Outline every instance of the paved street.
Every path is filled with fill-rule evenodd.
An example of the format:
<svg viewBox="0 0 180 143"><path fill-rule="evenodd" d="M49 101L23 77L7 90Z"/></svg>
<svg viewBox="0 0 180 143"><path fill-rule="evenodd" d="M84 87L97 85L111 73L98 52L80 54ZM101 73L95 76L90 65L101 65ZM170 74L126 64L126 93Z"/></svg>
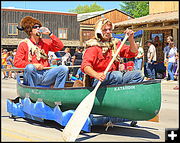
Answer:
<svg viewBox="0 0 180 143"><path fill-rule="evenodd" d="M84 133L78 136L78 139L75 141L89 142L93 141L94 142L102 141L103 142L114 142L112 141L125 142L165 142L165 128L179 128L179 93L178 95L179 90L172 90L177 85L177 81L172 82L162 81L162 104L159 116L160 116L160 122L139 121L137 127L130 127L128 122L126 123L122 123L117 126L111 127L105 132L106 127L102 126L94 126L91 133ZM45 123L41 123L34 121L29 121L21 118L17 118L16 120L9 118L9 114L6 110L6 99L9 98L13 99L17 97L16 88L16 80L12 79L6 80L1 80L1 141L5 142L16 141L22 142L31 141L40 141L44 142L57 141L63 141L61 136L63 128L57 123L50 121L46 121Z"/></svg>

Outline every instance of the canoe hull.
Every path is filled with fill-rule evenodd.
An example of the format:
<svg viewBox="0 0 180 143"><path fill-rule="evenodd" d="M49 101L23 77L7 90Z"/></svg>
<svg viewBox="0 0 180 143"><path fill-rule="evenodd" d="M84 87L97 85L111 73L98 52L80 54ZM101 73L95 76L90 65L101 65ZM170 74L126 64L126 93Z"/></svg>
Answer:
<svg viewBox="0 0 180 143"><path fill-rule="evenodd" d="M150 82L146 82L135 84L122 85L116 86L112 86L100 87L97 92L93 108L91 114L97 114L107 116L124 118L132 120L147 120L151 119L157 115L160 109L161 103L161 85L160 81L156 81ZM62 111L71 110L76 109L78 105L94 88L65 88L61 89L55 88L47 88L31 87L22 85L19 81L17 85L17 89L18 95L22 98L28 97L35 102L40 99L46 104L51 107L54 107L58 103Z"/></svg>

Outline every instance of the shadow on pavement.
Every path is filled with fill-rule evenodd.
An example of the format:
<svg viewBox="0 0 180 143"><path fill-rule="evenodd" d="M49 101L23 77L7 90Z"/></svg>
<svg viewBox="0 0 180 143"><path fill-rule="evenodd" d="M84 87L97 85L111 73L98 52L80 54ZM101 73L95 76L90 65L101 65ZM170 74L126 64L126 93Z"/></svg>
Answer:
<svg viewBox="0 0 180 143"><path fill-rule="evenodd" d="M82 134L86 136L84 137L79 138L75 141L83 141L87 139L92 138L101 134L105 134L114 135L123 136L134 137L146 139L159 139L161 138L157 135L151 132L147 131L143 129L140 128L147 128L145 127L136 126L138 127L132 127L128 126L130 127L119 126L109 127L107 131L105 131L106 127L107 126L94 126L93 125L91 133L92 132L93 133L98 133L95 135L87 135L86 133ZM158 129L152 128L148 128L151 129L157 130Z"/></svg>
<svg viewBox="0 0 180 143"><path fill-rule="evenodd" d="M20 122L27 123L32 125L45 127L48 128L54 128L60 131L62 131L62 129L65 128L58 123L54 121L48 120L43 120L43 122L38 121L26 118L18 117L3 116L0 117L3 117L12 119L16 122Z"/></svg>
<svg viewBox="0 0 180 143"><path fill-rule="evenodd" d="M84 141L88 139L93 138L101 134L105 134L114 135L123 136L134 137L146 139L159 139L161 138L157 135L149 131L145 130L146 129L157 130L159 129L154 128L139 126L138 125L135 127L129 127L131 126L127 123L119 123L112 127L110 126L106 132L105 128L106 130L106 126L97 126L99 125L93 126L91 128L91 133L81 132L80 134L84 136L76 140L77 142ZM11 118L15 120L14 121L18 122L22 122L30 124L37 126L40 126L48 128L54 128L60 131L62 131L64 127L54 121L48 120L44 120L44 122L41 122L29 119L19 118ZM6 118L10 116L8 116L0 116ZM93 133L93 135L90 134Z"/></svg>

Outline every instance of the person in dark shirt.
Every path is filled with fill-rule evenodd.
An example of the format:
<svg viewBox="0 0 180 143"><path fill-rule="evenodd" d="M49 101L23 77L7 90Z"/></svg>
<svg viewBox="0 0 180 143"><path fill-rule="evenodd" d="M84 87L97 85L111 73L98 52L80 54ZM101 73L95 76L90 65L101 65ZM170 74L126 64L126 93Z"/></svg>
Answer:
<svg viewBox="0 0 180 143"><path fill-rule="evenodd" d="M77 50L72 58L72 65L81 65L82 61L83 52L82 54L83 51L83 47L78 47ZM72 76L76 76L77 72L79 68L80 67L75 67L74 69L73 67L73 72Z"/></svg>

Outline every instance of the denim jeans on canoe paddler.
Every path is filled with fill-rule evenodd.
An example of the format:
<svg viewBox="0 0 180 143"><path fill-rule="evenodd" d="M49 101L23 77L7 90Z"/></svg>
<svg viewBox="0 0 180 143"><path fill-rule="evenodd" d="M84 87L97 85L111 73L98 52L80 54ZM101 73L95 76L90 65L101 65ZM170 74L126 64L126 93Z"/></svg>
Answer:
<svg viewBox="0 0 180 143"><path fill-rule="evenodd" d="M141 71L137 70L133 70L135 71L129 71L123 74L123 73L119 71L115 71L109 72L107 73L106 78L101 84L101 86L110 85L126 84L127 83L135 83L142 82L144 78L144 76ZM92 85L93 87L97 85L96 84L98 83L98 80L96 79L94 79Z"/></svg>
<svg viewBox="0 0 180 143"><path fill-rule="evenodd" d="M54 88L64 88L65 83L68 73L68 67L61 65L48 70L36 70L35 66L31 64L30 64L28 65L27 65L24 71L23 80L24 78L23 83L26 85L33 87L40 85L49 85L54 84Z"/></svg>

